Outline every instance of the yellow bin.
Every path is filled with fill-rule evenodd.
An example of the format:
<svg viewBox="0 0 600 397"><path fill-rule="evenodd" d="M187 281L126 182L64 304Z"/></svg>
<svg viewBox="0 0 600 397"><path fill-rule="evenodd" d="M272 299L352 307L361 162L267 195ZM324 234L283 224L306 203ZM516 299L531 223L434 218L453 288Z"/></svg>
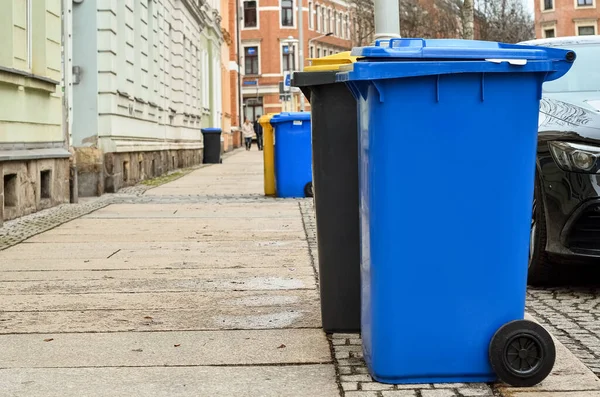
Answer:
<svg viewBox="0 0 600 397"><path fill-rule="evenodd" d="M264 167L264 192L266 196L276 196L275 185L274 151L274 130L270 123L271 118L277 113L270 113L260 117L259 122L263 129L263 145Z"/></svg>

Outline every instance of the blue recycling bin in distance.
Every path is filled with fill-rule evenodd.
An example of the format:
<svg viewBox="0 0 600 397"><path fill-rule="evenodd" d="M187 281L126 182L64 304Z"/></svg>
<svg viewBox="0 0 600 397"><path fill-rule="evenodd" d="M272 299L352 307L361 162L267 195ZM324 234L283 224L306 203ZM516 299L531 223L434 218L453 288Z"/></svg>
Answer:
<svg viewBox="0 0 600 397"><path fill-rule="evenodd" d="M529 238L534 185L539 105L543 82L559 78L569 70L576 56L572 51L462 40L395 39L368 47L354 49L352 55L363 57L336 77L347 84L358 101L361 240L361 320L364 356L372 377L385 383L486 382L500 379L516 387L539 383L552 369L555 352L551 337L539 324L524 320Z"/></svg>
<svg viewBox="0 0 600 397"><path fill-rule="evenodd" d="M270 122L274 129L275 145L274 152L276 196L284 198L312 196L312 164L311 131L310 113L304 112L284 112L275 115L271 118Z"/></svg>

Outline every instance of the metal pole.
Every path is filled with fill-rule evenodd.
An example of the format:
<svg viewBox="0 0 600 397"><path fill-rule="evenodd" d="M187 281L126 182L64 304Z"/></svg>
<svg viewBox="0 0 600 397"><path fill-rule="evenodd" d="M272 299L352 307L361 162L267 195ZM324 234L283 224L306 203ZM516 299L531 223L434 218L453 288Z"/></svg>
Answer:
<svg viewBox="0 0 600 397"><path fill-rule="evenodd" d="M302 72L304 67L304 36L303 13L303 0L297 0L298 6L298 37L299 41L298 46L299 50L298 51L299 71ZM300 110L304 112L305 108L304 95L300 93Z"/></svg>
<svg viewBox="0 0 600 397"><path fill-rule="evenodd" d="M374 0L375 30L375 40L383 40L400 37L399 5L399 0Z"/></svg>

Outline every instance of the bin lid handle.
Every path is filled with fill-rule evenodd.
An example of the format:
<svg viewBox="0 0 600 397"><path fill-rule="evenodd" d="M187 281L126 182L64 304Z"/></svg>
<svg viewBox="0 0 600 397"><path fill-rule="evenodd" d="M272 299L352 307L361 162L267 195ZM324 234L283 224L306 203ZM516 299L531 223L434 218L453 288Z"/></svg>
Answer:
<svg viewBox="0 0 600 397"><path fill-rule="evenodd" d="M519 66L523 66L527 64L527 60L525 59L486 59L486 61L496 63L498 64L503 62L507 62L512 65Z"/></svg>

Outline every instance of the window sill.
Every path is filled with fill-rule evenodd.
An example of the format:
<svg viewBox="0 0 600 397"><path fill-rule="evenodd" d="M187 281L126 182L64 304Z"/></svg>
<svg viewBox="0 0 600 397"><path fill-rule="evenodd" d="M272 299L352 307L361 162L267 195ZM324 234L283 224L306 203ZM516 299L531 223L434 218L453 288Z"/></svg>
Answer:
<svg viewBox="0 0 600 397"><path fill-rule="evenodd" d="M44 91L50 93L55 93L60 82L28 72L16 69L0 66L0 82L20 86L27 88Z"/></svg>

